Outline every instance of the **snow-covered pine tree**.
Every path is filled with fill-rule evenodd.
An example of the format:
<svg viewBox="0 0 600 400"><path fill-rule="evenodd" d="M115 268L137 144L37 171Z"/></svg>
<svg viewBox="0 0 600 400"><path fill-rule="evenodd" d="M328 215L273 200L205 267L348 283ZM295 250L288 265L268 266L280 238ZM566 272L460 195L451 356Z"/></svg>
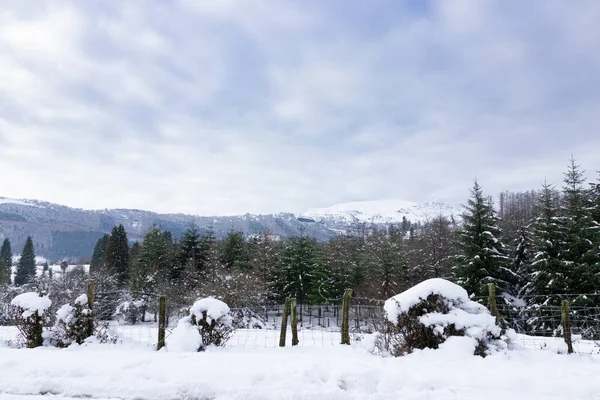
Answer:
<svg viewBox="0 0 600 400"><path fill-rule="evenodd" d="M275 273L279 257L280 247L279 243L275 242L270 231L266 230L253 240L252 263L252 268L254 272L260 280L263 286L263 293L265 302L276 298L276 284Z"/></svg>
<svg viewBox="0 0 600 400"><path fill-rule="evenodd" d="M14 282L16 286L21 286L25 284L30 282L30 280L34 278L36 274L35 253L33 243L31 236L28 236L21 254L21 257L18 263Z"/></svg>
<svg viewBox="0 0 600 400"><path fill-rule="evenodd" d="M315 239L302 235L302 236L289 238L286 243L282 251L277 272L278 281L281 297L292 297L296 298L299 305L306 304L308 300L308 295L312 287L314 270L318 267L318 263L317 244Z"/></svg>
<svg viewBox="0 0 600 400"><path fill-rule="evenodd" d="M521 226L518 232L518 236L515 240L514 250L512 260L512 270L517 274L518 278L517 284L515 287L515 293L518 297L524 294L524 289L527 284L531 272L532 256L532 234L530 231L530 226Z"/></svg>
<svg viewBox="0 0 600 400"><path fill-rule="evenodd" d="M487 283L493 283L496 287L496 293L512 292L516 274L510 270L510 263L505 251L505 247L500 238L501 234L491 199L487 198L483 195L482 188L476 180L471 191L471 197L468 201L463 216L463 224L459 239L460 254L459 259L459 264L456 270L457 283L466 289L469 294L483 296L487 295Z"/></svg>
<svg viewBox="0 0 600 400"><path fill-rule="evenodd" d="M542 305L551 305L556 306L560 305L561 297L557 295L569 292L568 279L568 267L563 258L565 229L564 220L559 214L558 201L558 194L551 185L545 182L542 187L536 207L537 211L537 216L532 224L532 251L533 257L524 292L531 307L538 307Z"/></svg>
<svg viewBox="0 0 600 400"><path fill-rule="evenodd" d="M590 207L590 192L583 188L585 179L579 165L571 158L564 180L562 208L565 229L563 259L568 264L567 283L568 294L583 294L572 299L572 304L576 306L591 305L598 301L598 296L583 296L587 294L600 295L600 260L597 247L599 235L597 224L593 219Z"/></svg>

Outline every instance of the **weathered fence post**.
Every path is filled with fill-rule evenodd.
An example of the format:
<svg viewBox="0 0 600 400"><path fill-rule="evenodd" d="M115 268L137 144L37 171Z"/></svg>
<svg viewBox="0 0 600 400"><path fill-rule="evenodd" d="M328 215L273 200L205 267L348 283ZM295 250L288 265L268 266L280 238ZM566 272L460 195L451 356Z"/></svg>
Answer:
<svg viewBox="0 0 600 400"><path fill-rule="evenodd" d="M286 341L287 323L288 315L290 312L290 299L286 299L285 302L284 309L282 317L281 328L279 346L281 347L285 347Z"/></svg>
<svg viewBox="0 0 600 400"><path fill-rule="evenodd" d="M561 315L564 338L568 348L568 354L573 354L573 349L571 335L571 329L569 315L569 302L563 299L562 304L562 315Z"/></svg>
<svg viewBox="0 0 600 400"><path fill-rule="evenodd" d="M342 301L342 312L341 335L341 344L350 345L349 324L349 312L350 298L352 294L352 289L346 289L343 296Z"/></svg>
<svg viewBox="0 0 600 400"><path fill-rule="evenodd" d="M294 298L290 300L291 319L292 341L292 346L296 346L299 342L298 337L297 323L298 325L297 316L297 310L296 299Z"/></svg>
<svg viewBox="0 0 600 400"><path fill-rule="evenodd" d="M494 316L496 321L496 325L499 325L499 313L497 307L495 292L495 287L493 283L488 283L488 302L491 314Z"/></svg>
<svg viewBox="0 0 600 400"><path fill-rule="evenodd" d="M90 279L88 283L88 291L87 295L88 299L88 306L89 308L92 312L92 318L89 319L88 323L87 332L87 336L89 337L93 336L94 332L94 298L95 294L94 289L94 280Z"/></svg>
<svg viewBox="0 0 600 400"><path fill-rule="evenodd" d="M158 328L158 334L157 351L162 349L165 345L166 318L166 296L162 295L159 299L159 305Z"/></svg>

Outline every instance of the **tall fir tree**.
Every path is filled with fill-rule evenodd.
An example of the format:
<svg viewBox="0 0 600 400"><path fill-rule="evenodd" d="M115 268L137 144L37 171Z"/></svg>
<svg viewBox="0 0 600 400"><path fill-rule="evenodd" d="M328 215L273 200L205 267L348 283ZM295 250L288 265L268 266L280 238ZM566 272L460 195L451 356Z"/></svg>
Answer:
<svg viewBox="0 0 600 400"><path fill-rule="evenodd" d="M20 286L30 282L35 277L36 273L36 267L35 254L33 242L31 236L28 236L25 243L23 250L22 250L20 259L18 263L14 282L16 286Z"/></svg>
<svg viewBox="0 0 600 400"><path fill-rule="evenodd" d="M515 242L512 261L513 265L512 270L517 274L518 278L517 284L515 288L515 293L517 296L524 295L524 290L529 278L532 268L532 249L532 234L529 229L529 226L521 226L518 231L518 235Z"/></svg>
<svg viewBox="0 0 600 400"><path fill-rule="evenodd" d="M241 270L248 270L252 266L247 244L244 237L243 232L232 230L230 230L222 242L221 259L222 264L228 268L233 268Z"/></svg>
<svg viewBox="0 0 600 400"><path fill-rule="evenodd" d="M178 264L176 268L173 268L172 277L175 281L179 281L183 276L185 271L187 271L187 279L198 277L200 272L200 265L202 261L201 246L201 235L196 225L190 225L183 234L179 242L178 257Z"/></svg>
<svg viewBox="0 0 600 400"><path fill-rule="evenodd" d="M390 236L390 231L385 228L372 227L371 233L367 237L364 245L367 288L366 286L364 295L377 298L388 298L408 288L407 273L407 260L406 253L399 238L393 232Z"/></svg>
<svg viewBox="0 0 600 400"><path fill-rule="evenodd" d="M567 287L570 294L600 294L600 261L597 247L599 234L596 222L593 219L590 207L590 192L584 188L585 179L579 165L571 158L564 180L562 209L564 218L564 250L562 254L564 261L568 263L569 267L567 275ZM574 305L591 305L595 300L589 296L578 296L572 300Z"/></svg>
<svg viewBox="0 0 600 400"><path fill-rule="evenodd" d="M95 275L99 271L104 270L106 257L106 250L110 235L106 234L97 240L97 241L93 251L92 258L90 264L90 269L89 271L90 275Z"/></svg>
<svg viewBox="0 0 600 400"><path fill-rule="evenodd" d="M317 243L315 239L302 235L303 236L289 238L286 243L282 251L278 268L277 273L280 290L280 294L284 297L293 297L297 299L298 304L307 304L309 292L312 288L315 269L319 266L317 250Z"/></svg>
<svg viewBox="0 0 600 400"><path fill-rule="evenodd" d="M123 225L121 224L113 228L106 247L106 266L108 270L116 276L119 286L124 286L129 280L130 271L129 270L129 246L127 234Z"/></svg>
<svg viewBox="0 0 600 400"><path fill-rule="evenodd" d="M0 249L0 258L4 261L5 267L6 267L10 269L12 265L12 259L13 255L12 253L10 240L7 238L5 238Z"/></svg>
<svg viewBox="0 0 600 400"><path fill-rule="evenodd" d="M270 231L266 230L253 240L252 261L252 268L254 272L258 277L263 286L262 289L265 301L274 300L276 291L276 284L275 273L278 261L280 246L273 239Z"/></svg>
<svg viewBox="0 0 600 400"><path fill-rule="evenodd" d="M146 293L155 293L159 290L166 288L170 282L171 269L174 263L176 256L170 232L166 231L161 231L158 227L153 227L151 231L146 234L140 250L137 278L139 278L133 287L134 291Z"/></svg>
<svg viewBox="0 0 600 400"><path fill-rule="evenodd" d="M516 280L516 275L509 269L509 261L500 237L501 233L498 225L498 221L490 199L484 196L481 186L476 181L471 191L471 197L468 201L463 216L463 224L459 239L461 254L459 258L459 265L456 272L457 281L468 293L483 296L487 294L487 283L493 283L498 293L508 292L512 290L511 283Z"/></svg>
<svg viewBox="0 0 600 400"><path fill-rule="evenodd" d="M564 219L559 215L558 200L558 194L551 185L545 182L536 205L536 217L532 224L532 250L533 258L524 291L525 295L529 297L528 301L530 305L535 307L543 304L556 306L560 305L561 298L560 294L569 293L569 284L568 280L569 268L563 257L565 232Z"/></svg>

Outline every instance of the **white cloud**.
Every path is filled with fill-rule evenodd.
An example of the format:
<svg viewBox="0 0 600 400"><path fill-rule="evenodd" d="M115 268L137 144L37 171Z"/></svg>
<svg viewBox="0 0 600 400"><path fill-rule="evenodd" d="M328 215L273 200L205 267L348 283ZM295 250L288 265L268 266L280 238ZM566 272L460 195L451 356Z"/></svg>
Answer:
<svg viewBox="0 0 600 400"><path fill-rule="evenodd" d="M566 5L556 0L532 5L509 1L433 1L423 9L412 9L410 4L379 0L381 21L364 19L358 4L348 3L342 12L321 3L266 1L244 2L174 2L149 1L144 7L130 3L9 2L0 16L0 166L3 173L3 195L43 199L86 208L123 207L203 214L296 211L348 201L388 198L423 201L435 198L457 203L464 200L475 176L490 193L539 187L544 178L560 184L561 174L572 152L591 174L597 168L600 139L595 131L598 124L600 48L600 28L595 24L600 8L594 1ZM382 14L402 14L397 20Z"/></svg>

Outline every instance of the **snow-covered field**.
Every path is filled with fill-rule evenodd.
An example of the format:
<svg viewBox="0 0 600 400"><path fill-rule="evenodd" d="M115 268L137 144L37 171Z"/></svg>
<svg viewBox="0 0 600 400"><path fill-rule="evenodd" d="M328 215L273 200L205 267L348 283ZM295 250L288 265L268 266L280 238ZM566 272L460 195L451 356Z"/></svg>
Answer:
<svg viewBox="0 0 600 400"><path fill-rule="evenodd" d="M0 400L40 399L47 400L77 398L108 399L360 399L459 399L463 400L528 399L598 399L600 387L597 379L600 372L600 359L591 354L565 355L554 352L524 349L493 354L485 359L471 355L473 343L471 338L452 338L439 350L423 350L401 358L381 357L368 352L364 343L353 346L277 347L211 349L203 353L182 353L156 352L147 347L131 345L90 345L59 350L54 348L22 349L0 348Z"/></svg>

